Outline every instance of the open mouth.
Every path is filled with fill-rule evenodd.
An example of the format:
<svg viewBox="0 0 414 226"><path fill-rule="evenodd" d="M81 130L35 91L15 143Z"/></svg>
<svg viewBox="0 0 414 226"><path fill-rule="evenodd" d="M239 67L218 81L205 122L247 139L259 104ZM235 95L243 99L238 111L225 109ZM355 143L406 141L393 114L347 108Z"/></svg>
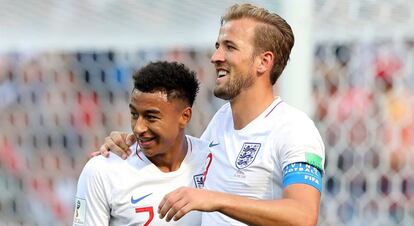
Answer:
<svg viewBox="0 0 414 226"><path fill-rule="evenodd" d="M227 75L228 72L224 70L218 70L217 77L217 78L221 78Z"/></svg>
<svg viewBox="0 0 414 226"><path fill-rule="evenodd" d="M138 142L141 148L145 148L150 146L152 142L152 141L156 139L155 137L147 138L140 137L139 139L138 137Z"/></svg>

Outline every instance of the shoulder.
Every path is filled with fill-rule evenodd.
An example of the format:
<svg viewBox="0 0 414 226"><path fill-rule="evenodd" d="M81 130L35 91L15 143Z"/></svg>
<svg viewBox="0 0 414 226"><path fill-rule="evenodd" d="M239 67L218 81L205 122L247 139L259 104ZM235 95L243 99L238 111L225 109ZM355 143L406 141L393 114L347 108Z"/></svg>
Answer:
<svg viewBox="0 0 414 226"><path fill-rule="evenodd" d="M102 177L106 174L114 171L114 169L118 168L125 163L123 161L121 158L114 154L110 154L110 156L109 157L97 156L90 159L89 160L85 165L82 171L81 176L82 177L87 177L85 178L94 177Z"/></svg>
<svg viewBox="0 0 414 226"><path fill-rule="evenodd" d="M317 132L316 127L313 121L307 114L300 110L284 102L282 102L276 114L269 115L274 118L269 119L277 123L281 126L281 129L297 133L300 132Z"/></svg>
<svg viewBox="0 0 414 226"><path fill-rule="evenodd" d="M109 155L109 157L105 157L100 155L92 158L86 163L85 167L96 168L105 168L122 164L125 161L118 156L117 155L112 153L112 154Z"/></svg>
<svg viewBox="0 0 414 226"><path fill-rule="evenodd" d="M275 142L279 148L281 156L284 156L284 167L289 163L298 162L304 162L315 161L312 159L317 159L318 161L312 164L323 171L323 168L325 156L325 148L320 134L311 118L303 112L287 104L283 104L277 120L280 125L279 129L273 130L271 136L276 137Z"/></svg>
<svg viewBox="0 0 414 226"><path fill-rule="evenodd" d="M109 192L114 186L124 179L124 173L120 174L120 172L126 172L126 169L124 167L128 165L127 161L123 160L119 157L112 153L108 158L101 156L97 156L90 159L83 168L78 180L77 189L77 197L86 197L91 194L96 194L97 190L105 191L105 193Z"/></svg>
<svg viewBox="0 0 414 226"><path fill-rule="evenodd" d="M283 102L280 105L280 111L282 111L282 114L286 116L286 118L290 119L307 120L311 121L310 117L305 113L297 108L288 104L289 103Z"/></svg>
<svg viewBox="0 0 414 226"><path fill-rule="evenodd" d="M226 122L231 122L232 120L231 108L229 103L226 103L217 111L208 124L206 128L201 136L201 139L207 141L211 140L211 138L215 133L226 125Z"/></svg>
<svg viewBox="0 0 414 226"><path fill-rule="evenodd" d="M192 136L186 135L187 139L188 139L191 146L192 152L196 153L198 155L207 155L210 153L209 144L209 143L205 141L198 138Z"/></svg>
<svg viewBox="0 0 414 226"><path fill-rule="evenodd" d="M205 141L201 140L201 139L186 135L189 141L189 145L191 145L191 156L192 157L188 158L192 160L189 160L201 166L205 163L206 159L211 158L211 152L209 146L209 144Z"/></svg>
<svg viewBox="0 0 414 226"><path fill-rule="evenodd" d="M230 103L225 103L224 105L220 107L220 108L214 115L212 119L209 124L210 124L215 121L222 119L224 117L232 116L231 115L231 110Z"/></svg>

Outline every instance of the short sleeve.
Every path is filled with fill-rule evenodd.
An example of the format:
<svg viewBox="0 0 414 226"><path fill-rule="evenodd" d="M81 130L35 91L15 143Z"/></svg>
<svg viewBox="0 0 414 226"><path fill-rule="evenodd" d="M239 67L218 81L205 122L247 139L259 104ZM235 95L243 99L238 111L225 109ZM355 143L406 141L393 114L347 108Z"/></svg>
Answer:
<svg viewBox="0 0 414 226"><path fill-rule="evenodd" d="M310 165L315 167L323 174L324 170L325 154L325 148L321 137L319 133L312 120L306 117L308 116L304 116L299 118L288 127L286 127L285 135L282 139L282 144L280 147L280 160L282 164L282 168L284 168L288 165L294 163L306 163Z"/></svg>
<svg viewBox="0 0 414 226"><path fill-rule="evenodd" d="M110 212L110 208L107 195L108 193L108 188L105 188L105 179L103 174L106 170L101 169L102 164L100 164L101 156L90 159L83 169L78 180L74 215L73 226L85 226L102 225L104 226L109 224Z"/></svg>

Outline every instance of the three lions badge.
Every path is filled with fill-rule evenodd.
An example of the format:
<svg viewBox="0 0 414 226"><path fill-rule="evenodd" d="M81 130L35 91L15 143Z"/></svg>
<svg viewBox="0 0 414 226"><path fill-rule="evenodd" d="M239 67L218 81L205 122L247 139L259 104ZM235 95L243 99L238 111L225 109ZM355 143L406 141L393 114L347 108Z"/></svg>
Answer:
<svg viewBox="0 0 414 226"><path fill-rule="evenodd" d="M252 164L253 160L254 161L261 146L261 144L259 143L251 143L247 142L245 143L244 143L238 156L236 160L236 166L238 169L242 169L247 167Z"/></svg>

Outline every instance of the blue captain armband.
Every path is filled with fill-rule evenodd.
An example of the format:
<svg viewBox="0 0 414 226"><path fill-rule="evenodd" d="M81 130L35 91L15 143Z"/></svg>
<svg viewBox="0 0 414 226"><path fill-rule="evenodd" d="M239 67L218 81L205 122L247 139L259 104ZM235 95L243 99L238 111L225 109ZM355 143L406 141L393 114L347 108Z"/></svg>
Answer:
<svg viewBox="0 0 414 226"><path fill-rule="evenodd" d="M283 170L283 188L285 188L289 185L294 184L305 184L313 186L321 192L322 192L322 176L320 171L315 167L309 164L301 162L297 163L292 163L286 166Z"/></svg>

